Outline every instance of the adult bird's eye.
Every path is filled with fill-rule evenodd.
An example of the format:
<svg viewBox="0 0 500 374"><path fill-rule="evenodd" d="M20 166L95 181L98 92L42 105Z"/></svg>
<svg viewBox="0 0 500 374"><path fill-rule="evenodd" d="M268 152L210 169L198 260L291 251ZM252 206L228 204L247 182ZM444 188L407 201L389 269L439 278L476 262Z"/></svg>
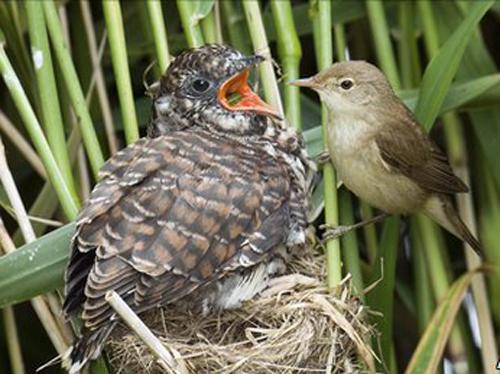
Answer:
<svg viewBox="0 0 500 374"><path fill-rule="evenodd" d="M348 90L353 87L354 83L351 79L344 79L340 84L341 88L345 90Z"/></svg>
<svg viewBox="0 0 500 374"><path fill-rule="evenodd" d="M195 91L199 93L203 93L207 91L210 87L210 82L204 79L198 78L200 79L197 79L192 82L192 86Z"/></svg>

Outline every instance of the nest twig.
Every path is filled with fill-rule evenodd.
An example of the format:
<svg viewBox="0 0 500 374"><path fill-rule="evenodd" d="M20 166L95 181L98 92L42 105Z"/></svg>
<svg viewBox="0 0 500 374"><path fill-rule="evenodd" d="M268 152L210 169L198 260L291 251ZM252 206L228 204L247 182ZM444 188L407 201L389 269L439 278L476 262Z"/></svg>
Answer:
<svg viewBox="0 0 500 374"><path fill-rule="evenodd" d="M288 275L280 278L257 299L245 303L242 308L204 316L179 306L170 306L157 309L141 315L145 323L168 348L192 373L307 373L322 372L333 373L356 372L374 372L374 356L369 343L372 333L370 326L366 324L364 308L359 299L350 293L350 284L347 280L336 293L330 293L324 286L325 271L323 255L309 248L303 255L292 262ZM108 355L118 373L164 373L165 369L141 340L124 326L119 326L108 344Z"/></svg>

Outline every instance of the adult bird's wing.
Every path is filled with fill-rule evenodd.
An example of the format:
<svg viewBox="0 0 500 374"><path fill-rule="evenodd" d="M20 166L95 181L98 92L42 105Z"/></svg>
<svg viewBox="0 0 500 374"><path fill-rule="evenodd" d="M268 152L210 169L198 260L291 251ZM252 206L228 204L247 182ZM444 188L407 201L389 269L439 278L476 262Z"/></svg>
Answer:
<svg viewBox="0 0 500 374"><path fill-rule="evenodd" d="M461 192L467 192L468 188L453 172L445 154L428 138L424 131L413 118L413 116L403 118L393 117L392 122L376 135L375 141L379 149L381 158L391 171L402 174L412 179L423 189L439 193L450 194Z"/></svg>
<svg viewBox="0 0 500 374"><path fill-rule="evenodd" d="M86 327L92 329L109 320L112 313L103 297L109 289L115 290L137 311L145 310L161 302L172 302L188 294L200 286L208 283L239 267L250 266L265 258L269 250L284 241L289 225L288 199L290 187L286 172L275 159L262 150L221 142L207 134L177 133L175 137L169 136L143 140L119 153L103 167L104 178L95 188L79 217L70 260L66 274L66 290L65 311L70 314L83 305L83 317Z"/></svg>

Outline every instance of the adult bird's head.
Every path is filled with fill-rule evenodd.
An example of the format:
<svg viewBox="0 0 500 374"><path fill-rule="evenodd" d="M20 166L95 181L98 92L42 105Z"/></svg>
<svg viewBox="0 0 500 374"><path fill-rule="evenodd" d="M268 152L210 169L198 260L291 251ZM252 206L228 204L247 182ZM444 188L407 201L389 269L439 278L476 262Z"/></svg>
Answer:
<svg viewBox="0 0 500 374"><path fill-rule="evenodd" d="M391 105L397 99L388 81L382 72L378 68L371 64L364 61L350 61L335 63L330 67L311 77L290 82L290 84L302 87L308 87L314 90L319 94L322 101L333 111L351 111L384 108Z"/></svg>
<svg viewBox="0 0 500 374"><path fill-rule="evenodd" d="M248 84L250 68L263 61L263 57L256 55L249 57L230 47L214 44L209 44L201 47L187 50L183 52L172 62L161 80L159 88L154 98L154 105L156 117L153 124L159 134L175 129L193 126L204 126L216 131L230 132L240 134L263 133L266 121L261 120L263 116L267 116L279 118L279 114L252 91Z"/></svg>

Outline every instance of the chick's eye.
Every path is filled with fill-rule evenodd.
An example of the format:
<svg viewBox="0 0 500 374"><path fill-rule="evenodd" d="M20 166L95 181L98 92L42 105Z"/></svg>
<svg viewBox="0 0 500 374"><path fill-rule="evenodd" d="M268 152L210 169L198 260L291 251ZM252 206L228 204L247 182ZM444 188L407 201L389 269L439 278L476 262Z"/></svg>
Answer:
<svg viewBox="0 0 500 374"><path fill-rule="evenodd" d="M351 79L344 79L340 84L341 88L345 90L348 90L353 87L354 83Z"/></svg>
<svg viewBox="0 0 500 374"><path fill-rule="evenodd" d="M199 79L194 80L192 83L192 87L195 91L199 93L203 93L207 91L210 87L210 82L204 79L199 78Z"/></svg>

